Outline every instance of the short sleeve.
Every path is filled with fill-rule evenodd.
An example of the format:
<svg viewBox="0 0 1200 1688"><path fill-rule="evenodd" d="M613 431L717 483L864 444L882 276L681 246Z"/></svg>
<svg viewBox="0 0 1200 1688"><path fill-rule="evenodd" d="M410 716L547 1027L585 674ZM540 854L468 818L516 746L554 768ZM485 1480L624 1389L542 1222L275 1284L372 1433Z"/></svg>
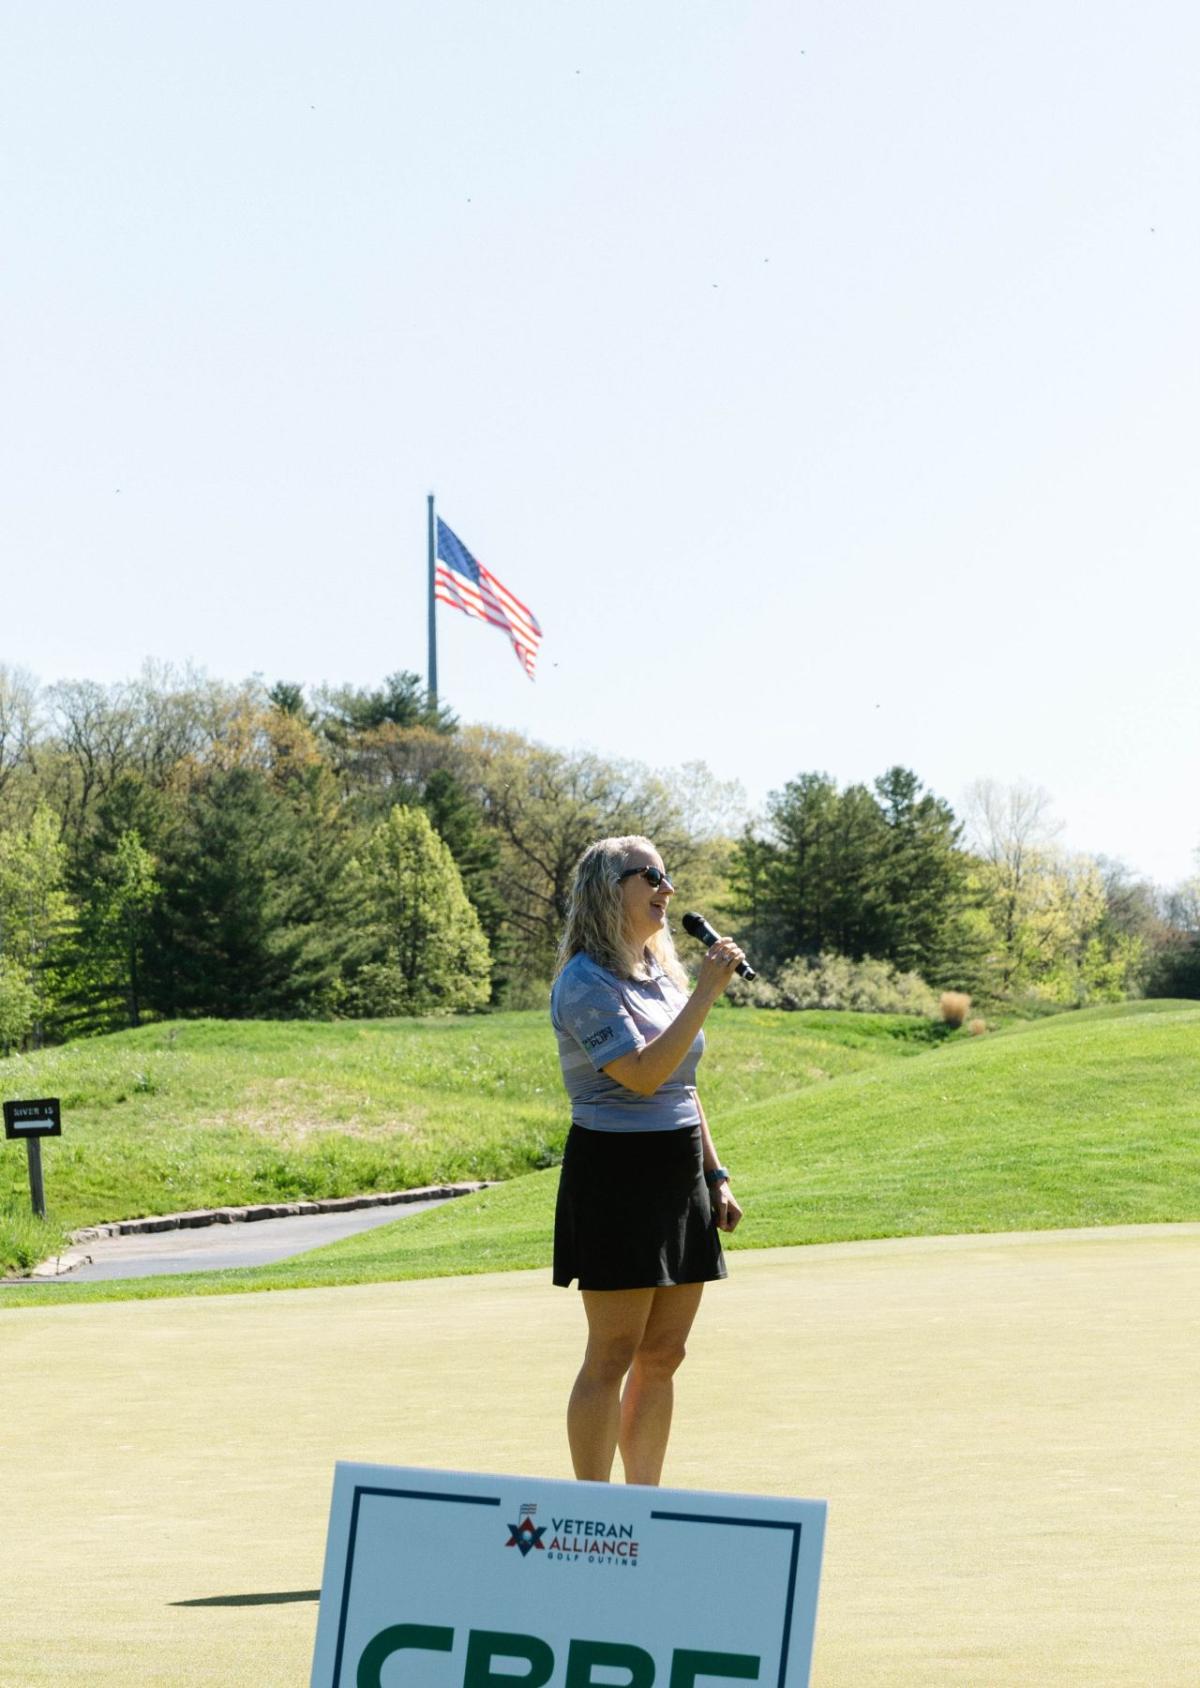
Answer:
<svg viewBox="0 0 1200 1688"><path fill-rule="evenodd" d="M614 1060L641 1049L645 1041L623 1001L616 982L598 969L579 970L569 976L564 974L554 989L554 1017L558 1025L578 1042L595 1069L600 1070Z"/></svg>

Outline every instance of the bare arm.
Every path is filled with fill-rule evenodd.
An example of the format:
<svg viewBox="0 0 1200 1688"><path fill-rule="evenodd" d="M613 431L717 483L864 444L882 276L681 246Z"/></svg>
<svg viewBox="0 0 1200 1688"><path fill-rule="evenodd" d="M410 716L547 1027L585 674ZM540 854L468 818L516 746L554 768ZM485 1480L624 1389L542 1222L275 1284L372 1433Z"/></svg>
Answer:
<svg viewBox="0 0 1200 1688"><path fill-rule="evenodd" d="M641 1095L651 1095L665 1082L682 1062L714 1003L727 987L739 962L744 959L743 952L731 939L721 938L705 955L696 984L685 1005L669 1026L639 1050L620 1057L603 1067L603 1072L625 1088Z"/></svg>
<svg viewBox="0 0 1200 1688"><path fill-rule="evenodd" d="M731 1233L743 1216L743 1211L733 1195L728 1179L723 1177L719 1182L709 1185L710 1198L715 1222L718 1228ZM721 1166L720 1158L715 1148L706 1116L697 1096L697 1103L701 1117L701 1133L703 1149L703 1167L706 1175Z"/></svg>

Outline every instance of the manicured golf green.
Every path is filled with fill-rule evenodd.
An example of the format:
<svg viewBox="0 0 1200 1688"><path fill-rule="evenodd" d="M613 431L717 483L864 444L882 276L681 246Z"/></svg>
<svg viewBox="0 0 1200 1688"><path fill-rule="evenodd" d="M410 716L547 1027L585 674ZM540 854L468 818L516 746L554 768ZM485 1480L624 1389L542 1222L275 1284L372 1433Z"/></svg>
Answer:
<svg viewBox="0 0 1200 1688"><path fill-rule="evenodd" d="M979 1038L901 1048L889 1026L801 1026L802 1016L723 1014L714 1039L710 1112L748 1210L727 1283L709 1290L684 1373L667 1481L678 1486L817 1496L831 1505L814 1682L825 1688L1193 1687L1200 1678L1200 1618L1195 1599L1200 1483L1194 1404L1200 1397L1200 1171L1195 1153L1200 1006L1176 1003L1094 1010ZM333 1462L336 1458L568 1475L562 1408L582 1343L578 1297L549 1287L545 1271L554 1170L271 1268L115 1284L0 1289L0 1498L7 1555L0 1585L0 1683L263 1688L306 1682ZM404 1029L368 1048L311 1043L291 1079L307 1111L317 1048L366 1095L373 1060L394 1059L393 1096L374 1121L348 1117L336 1127L358 1144L325 1164L346 1177L365 1143L387 1159L406 1134L385 1118L415 1071L425 1071L426 1123L411 1134L431 1147L439 1108L466 1144L472 1107L498 1122L491 1150L537 1158L550 1112L523 1057L524 1015L489 1042L484 1023ZM239 1034L222 1027L187 1072L213 1087L206 1103L161 1053L174 1100L127 1117L128 1090L95 1107L73 1168L82 1200L111 1199L124 1151L151 1170L168 1150L199 1189L232 1144L236 1176L288 1178L322 1160L298 1114L285 1131L244 1118L246 1080L225 1070ZM262 1083L276 1056L253 1031ZM472 1049L472 1078L462 1083L457 1061Z"/></svg>
<svg viewBox="0 0 1200 1688"><path fill-rule="evenodd" d="M1200 1518L1200 1331L1200 1224L1065 1233L870 1242L742 1254L706 1298L683 1373L667 1481L681 1486L817 1496L831 1505L813 1682L831 1688L1191 1688L1200 1680L1200 1611L1195 1594ZM549 1287L544 1271L256 1295L35 1309L0 1321L0 1477L6 1554L0 1586L0 1681L24 1687L293 1688L307 1680L330 1486L335 1459L568 1475L562 1408L581 1345L578 1297Z"/></svg>

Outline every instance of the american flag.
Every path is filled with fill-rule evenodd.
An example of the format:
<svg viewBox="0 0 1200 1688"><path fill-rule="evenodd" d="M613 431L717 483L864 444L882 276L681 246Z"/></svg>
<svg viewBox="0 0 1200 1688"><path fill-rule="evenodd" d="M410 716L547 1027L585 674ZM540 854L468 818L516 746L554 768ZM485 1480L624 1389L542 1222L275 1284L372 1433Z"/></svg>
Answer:
<svg viewBox="0 0 1200 1688"><path fill-rule="evenodd" d="M435 574L435 598L507 632L517 656L528 676L532 679L542 633L536 618L531 611L476 560L442 519L437 517L437 556Z"/></svg>

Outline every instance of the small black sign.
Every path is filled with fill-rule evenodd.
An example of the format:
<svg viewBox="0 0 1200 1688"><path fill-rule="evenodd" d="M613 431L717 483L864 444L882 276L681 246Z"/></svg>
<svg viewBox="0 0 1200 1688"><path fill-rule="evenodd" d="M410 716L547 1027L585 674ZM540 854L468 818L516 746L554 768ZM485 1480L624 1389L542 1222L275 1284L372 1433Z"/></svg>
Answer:
<svg viewBox="0 0 1200 1688"><path fill-rule="evenodd" d="M60 1100L55 1098L24 1101L3 1101L3 1111L6 1139L12 1139L61 1135Z"/></svg>

